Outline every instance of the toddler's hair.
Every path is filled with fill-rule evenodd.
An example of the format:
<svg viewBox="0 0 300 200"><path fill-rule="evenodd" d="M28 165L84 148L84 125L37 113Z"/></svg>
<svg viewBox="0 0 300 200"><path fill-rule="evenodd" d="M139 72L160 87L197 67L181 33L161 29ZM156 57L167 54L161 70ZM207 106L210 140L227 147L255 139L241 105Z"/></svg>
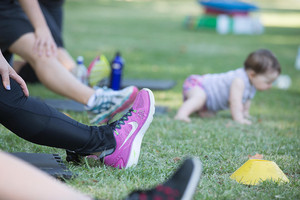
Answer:
<svg viewBox="0 0 300 200"><path fill-rule="evenodd" d="M270 51L266 49L260 49L258 50L253 52L249 54L247 58L244 63L244 66L246 70L252 69L254 72L258 74L262 74L269 70L274 70L278 72L280 75L281 71L281 68L279 63L277 59L274 54Z"/></svg>

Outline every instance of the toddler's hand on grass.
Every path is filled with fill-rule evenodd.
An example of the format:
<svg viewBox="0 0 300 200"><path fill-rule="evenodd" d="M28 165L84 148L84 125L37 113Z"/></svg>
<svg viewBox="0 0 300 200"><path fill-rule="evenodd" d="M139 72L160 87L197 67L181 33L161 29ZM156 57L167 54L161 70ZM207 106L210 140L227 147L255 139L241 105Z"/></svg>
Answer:
<svg viewBox="0 0 300 200"><path fill-rule="evenodd" d="M243 117L244 115L244 118L251 120L249 119L252 119L252 116L248 113L244 113Z"/></svg>
<svg viewBox="0 0 300 200"><path fill-rule="evenodd" d="M176 115L174 118L176 120L184 121L185 122L190 123L191 121L192 120L188 117L181 117Z"/></svg>
<svg viewBox="0 0 300 200"><path fill-rule="evenodd" d="M243 114L244 118L249 119L249 120L253 118L252 117L248 112L244 113Z"/></svg>
<svg viewBox="0 0 300 200"><path fill-rule="evenodd" d="M251 125L253 123L249 120L244 118L243 119L235 120L237 122L241 124Z"/></svg>

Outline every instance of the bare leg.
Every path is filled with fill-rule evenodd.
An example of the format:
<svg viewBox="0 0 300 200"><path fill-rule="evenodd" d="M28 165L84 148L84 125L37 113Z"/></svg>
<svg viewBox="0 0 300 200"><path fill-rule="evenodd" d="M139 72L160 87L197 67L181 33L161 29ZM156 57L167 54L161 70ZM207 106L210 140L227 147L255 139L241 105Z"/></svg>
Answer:
<svg viewBox="0 0 300 200"><path fill-rule="evenodd" d="M60 182L31 166L23 161L16 158L10 155L0 151L0 175L1 179L0 184L0 199L12 199L10 200L19 199L47 199L51 200L56 199L62 199L91 200L92 198L85 195L76 191L68 186Z"/></svg>
<svg viewBox="0 0 300 200"><path fill-rule="evenodd" d="M32 49L33 49L34 40L35 38L34 33L28 33L19 38L9 49L11 52L16 54L20 56L31 64L39 79L46 87L55 92L59 94L79 102L85 104L87 104L89 98L93 95L94 91L93 89L83 84L74 77L59 61L56 57L49 57L43 56L41 57L34 53Z"/></svg>
<svg viewBox="0 0 300 200"><path fill-rule="evenodd" d="M61 47L59 49L58 47L57 55L58 59L63 66L69 71L71 71L74 67L75 69L76 63L69 53L68 54L67 50Z"/></svg>
<svg viewBox="0 0 300 200"><path fill-rule="evenodd" d="M57 52L57 57L59 61L68 71L72 71L73 67L74 69L76 65L76 63L71 56L65 49L60 47ZM22 60L15 60L13 66L14 69L17 73L20 72L21 68L26 64L26 61Z"/></svg>
<svg viewBox="0 0 300 200"><path fill-rule="evenodd" d="M201 109L204 105L206 101L206 96L205 91L198 87L195 87L188 91L187 95L187 99L182 105L179 109L175 117L176 120L181 120L186 122L190 122L191 121L189 117L191 114Z"/></svg>

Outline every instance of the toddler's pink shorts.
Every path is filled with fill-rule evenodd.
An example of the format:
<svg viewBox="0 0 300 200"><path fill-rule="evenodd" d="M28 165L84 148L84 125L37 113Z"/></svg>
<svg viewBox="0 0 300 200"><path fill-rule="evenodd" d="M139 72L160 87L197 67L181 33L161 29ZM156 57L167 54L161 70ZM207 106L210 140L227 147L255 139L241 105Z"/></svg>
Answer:
<svg viewBox="0 0 300 200"><path fill-rule="evenodd" d="M183 95L184 101L186 100L187 96L186 96L188 91L193 88L196 87L201 87L199 88L204 89L203 84L202 86L203 76L199 75L191 75L184 81L183 88Z"/></svg>

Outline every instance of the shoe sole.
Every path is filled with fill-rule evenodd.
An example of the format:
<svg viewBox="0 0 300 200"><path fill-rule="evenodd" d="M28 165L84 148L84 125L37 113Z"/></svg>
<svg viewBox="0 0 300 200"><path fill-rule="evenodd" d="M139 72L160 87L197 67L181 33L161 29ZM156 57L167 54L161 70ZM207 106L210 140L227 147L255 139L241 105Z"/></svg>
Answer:
<svg viewBox="0 0 300 200"><path fill-rule="evenodd" d="M191 178L187 186L186 187L185 191L181 199L182 200L189 200L193 199L193 196L195 192L199 182L201 174L202 174L202 165L201 161L197 158L191 158L192 162L193 160L194 167L193 171L191 175Z"/></svg>
<svg viewBox="0 0 300 200"><path fill-rule="evenodd" d="M111 113L108 113L102 116L102 118L105 118L101 120L102 121L97 122L98 120L96 121L92 120L91 123L94 124L102 124L107 122L111 116L115 116L114 115L121 112L130 107L133 103L137 95L138 91L138 90L135 86L134 89L130 96L129 97L125 102L120 104L121 106ZM97 117L98 116L94 117L97 118Z"/></svg>
<svg viewBox="0 0 300 200"><path fill-rule="evenodd" d="M145 122L140 130L134 139L132 143L132 144L128 160L127 164L125 168L128 168L134 166L138 163L141 146L142 140L144 136L145 133L149 127L153 119L153 116L155 112L155 101L154 96L151 90L150 90L146 88L142 89L145 90L148 92L150 100L150 107L149 114Z"/></svg>

